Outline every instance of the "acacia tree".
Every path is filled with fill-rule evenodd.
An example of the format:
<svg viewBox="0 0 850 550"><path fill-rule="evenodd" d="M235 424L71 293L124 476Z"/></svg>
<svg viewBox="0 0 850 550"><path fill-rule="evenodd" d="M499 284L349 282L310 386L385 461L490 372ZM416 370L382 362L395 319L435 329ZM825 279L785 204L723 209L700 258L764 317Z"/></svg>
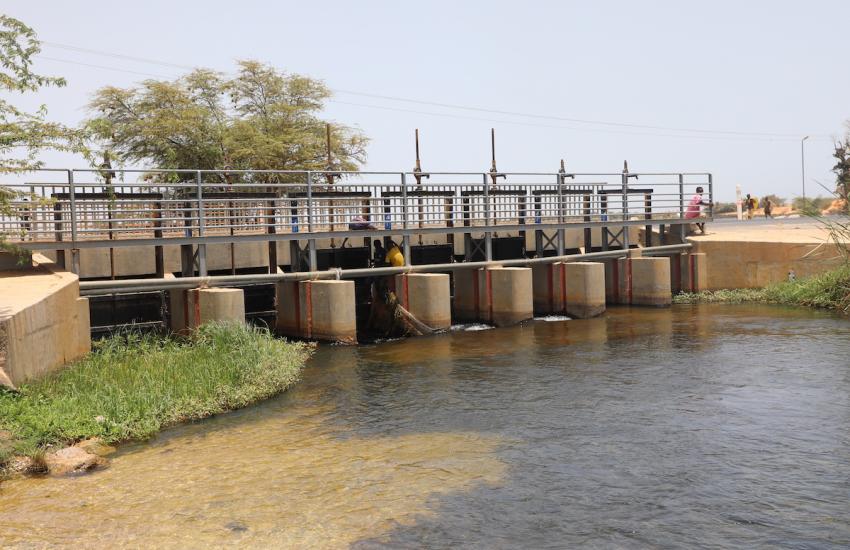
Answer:
<svg viewBox="0 0 850 550"><path fill-rule="evenodd" d="M43 105L33 114L15 106L11 101L15 96L35 92L44 87L62 87L67 83L63 78L39 75L32 70L32 58L42 50L34 30L15 18L0 14L0 92L4 92L9 99L0 98L0 173L32 171L43 166L36 156L45 149L85 152L81 133L58 123L47 121L47 107ZM0 214L13 216L13 201L24 195L0 184ZM20 252L20 250L8 244L4 235L0 231L0 248Z"/></svg>
<svg viewBox="0 0 850 550"><path fill-rule="evenodd" d="M843 141L839 140L835 145L833 156L836 160L836 164L834 165L832 170L836 175L836 193L840 199L843 199L844 203L845 212L850 212L850 172L850 138L846 138Z"/></svg>
<svg viewBox="0 0 850 550"><path fill-rule="evenodd" d="M198 69L173 81L148 80L133 88L105 87L96 92L89 106L94 116L85 123L87 130L121 162L146 164L159 168L179 169L328 170L355 170L364 162L367 139L360 131L340 125L332 125L332 166L328 166L325 141L326 123L317 116L330 93L323 83L303 76L287 74L255 61L239 61L237 72L232 78L208 69ZM251 181L279 181L284 178L256 175Z"/></svg>

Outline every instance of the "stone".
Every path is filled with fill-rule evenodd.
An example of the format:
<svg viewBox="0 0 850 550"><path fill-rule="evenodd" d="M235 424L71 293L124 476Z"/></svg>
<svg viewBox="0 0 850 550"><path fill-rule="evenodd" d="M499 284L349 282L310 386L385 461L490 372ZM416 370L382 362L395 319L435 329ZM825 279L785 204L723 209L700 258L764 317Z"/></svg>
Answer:
<svg viewBox="0 0 850 550"><path fill-rule="evenodd" d="M75 446L71 446L59 450L46 455L44 460L48 470L51 475L63 475L86 472L105 463L104 459L88 452L82 448Z"/></svg>

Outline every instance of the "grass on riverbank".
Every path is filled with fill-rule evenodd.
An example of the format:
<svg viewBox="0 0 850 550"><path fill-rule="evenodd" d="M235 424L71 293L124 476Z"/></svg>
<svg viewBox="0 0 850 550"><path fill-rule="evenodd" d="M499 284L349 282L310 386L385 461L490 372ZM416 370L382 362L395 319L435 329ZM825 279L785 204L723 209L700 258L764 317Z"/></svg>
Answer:
<svg viewBox="0 0 850 550"><path fill-rule="evenodd" d="M843 313L850 313L850 265L845 265L828 272L808 278L774 284L760 289L746 289L711 291L696 293L683 293L674 297L674 303L733 303L756 302L811 307L837 310Z"/></svg>
<svg viewBox="0 0 850 550"><path fill-rule="evenodd" d="M49 445L60 446L96 436L106 443L148 438L169 425L202 418L245 406L282 392L296 381L304 364L312 352L310 344L288 342L275 338L267 330L235 324L210 324L202 327L189 339L133 334L118 335L97 343L93 352L72 366L52 376L21 386L19 393L0 390L0 430L6 431L6 441L0 440L0 467L14 455L37 456Z"/></svg>

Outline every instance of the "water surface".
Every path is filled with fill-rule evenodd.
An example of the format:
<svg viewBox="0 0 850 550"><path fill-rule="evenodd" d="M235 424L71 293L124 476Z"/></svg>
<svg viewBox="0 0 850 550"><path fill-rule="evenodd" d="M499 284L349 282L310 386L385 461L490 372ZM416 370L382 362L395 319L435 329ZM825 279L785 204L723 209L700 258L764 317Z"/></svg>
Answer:
<svg viewBox="0 0 850 550"><path fill-rule="evenodd" d="M668 309L616 309L594 320L531 323L510 329L464 331L370 346L321 348L296 389L261 405L170 431L150 442L123 447L106 470L75 478L17 480L0 485L0 546L38 547L51 545L193 547L227 546L280 547L600 547L845 547L850 545L850 322L822 313L773 307L702 305Z"/></svg>

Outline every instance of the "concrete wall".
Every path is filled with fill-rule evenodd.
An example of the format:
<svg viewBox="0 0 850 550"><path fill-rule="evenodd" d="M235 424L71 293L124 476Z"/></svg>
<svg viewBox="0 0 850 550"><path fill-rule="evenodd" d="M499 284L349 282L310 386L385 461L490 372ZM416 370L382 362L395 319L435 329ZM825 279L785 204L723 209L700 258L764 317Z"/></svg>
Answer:
<svg viewBox="0 0 850 550"><path fill-rule="evenodd" d="M835 244L725 241L715 240L708 241L697 239L688 239L694 246L693 252L706 254L705 260L707 265L707 281L703 288L710 290L738 288L756 288L787 280L789 271L793 269L798 279L825 272L840 265L841 261Z"/></svg>
<svg viewBox="0 0 850 550"><path fill-rule="evenodd" d="M83 279L100 278L109 278L111 274L111 263L113 261L116 277L142 277L155 275L155 246L131 246L112 248L112 261L109 248L80 249L80 275ZM207 245L207 266L209 271L230 270L233 263L236 269L249 268L260 268L268 266L268 242L242 242L234 244L232 248L230 243ZM176 245L168 245L163 247L164 268L167 273L179 273L181 269L180 247ZM276 243L278 265L286 265L290 263L289 243L281 241ZM44 256L56 262L56 251L46 251ZM67 261L70 262L70 254L66 254Z"/></svg>
<svg viewBox="0 0 850 550"><path fill-rule="evenodd" d="M76 275L55 269L43 258L38 267L26 271L0 272L0 383L12 387L54 371L89 352L91 348L88 300L79 296L79 283Z"/></svg>

